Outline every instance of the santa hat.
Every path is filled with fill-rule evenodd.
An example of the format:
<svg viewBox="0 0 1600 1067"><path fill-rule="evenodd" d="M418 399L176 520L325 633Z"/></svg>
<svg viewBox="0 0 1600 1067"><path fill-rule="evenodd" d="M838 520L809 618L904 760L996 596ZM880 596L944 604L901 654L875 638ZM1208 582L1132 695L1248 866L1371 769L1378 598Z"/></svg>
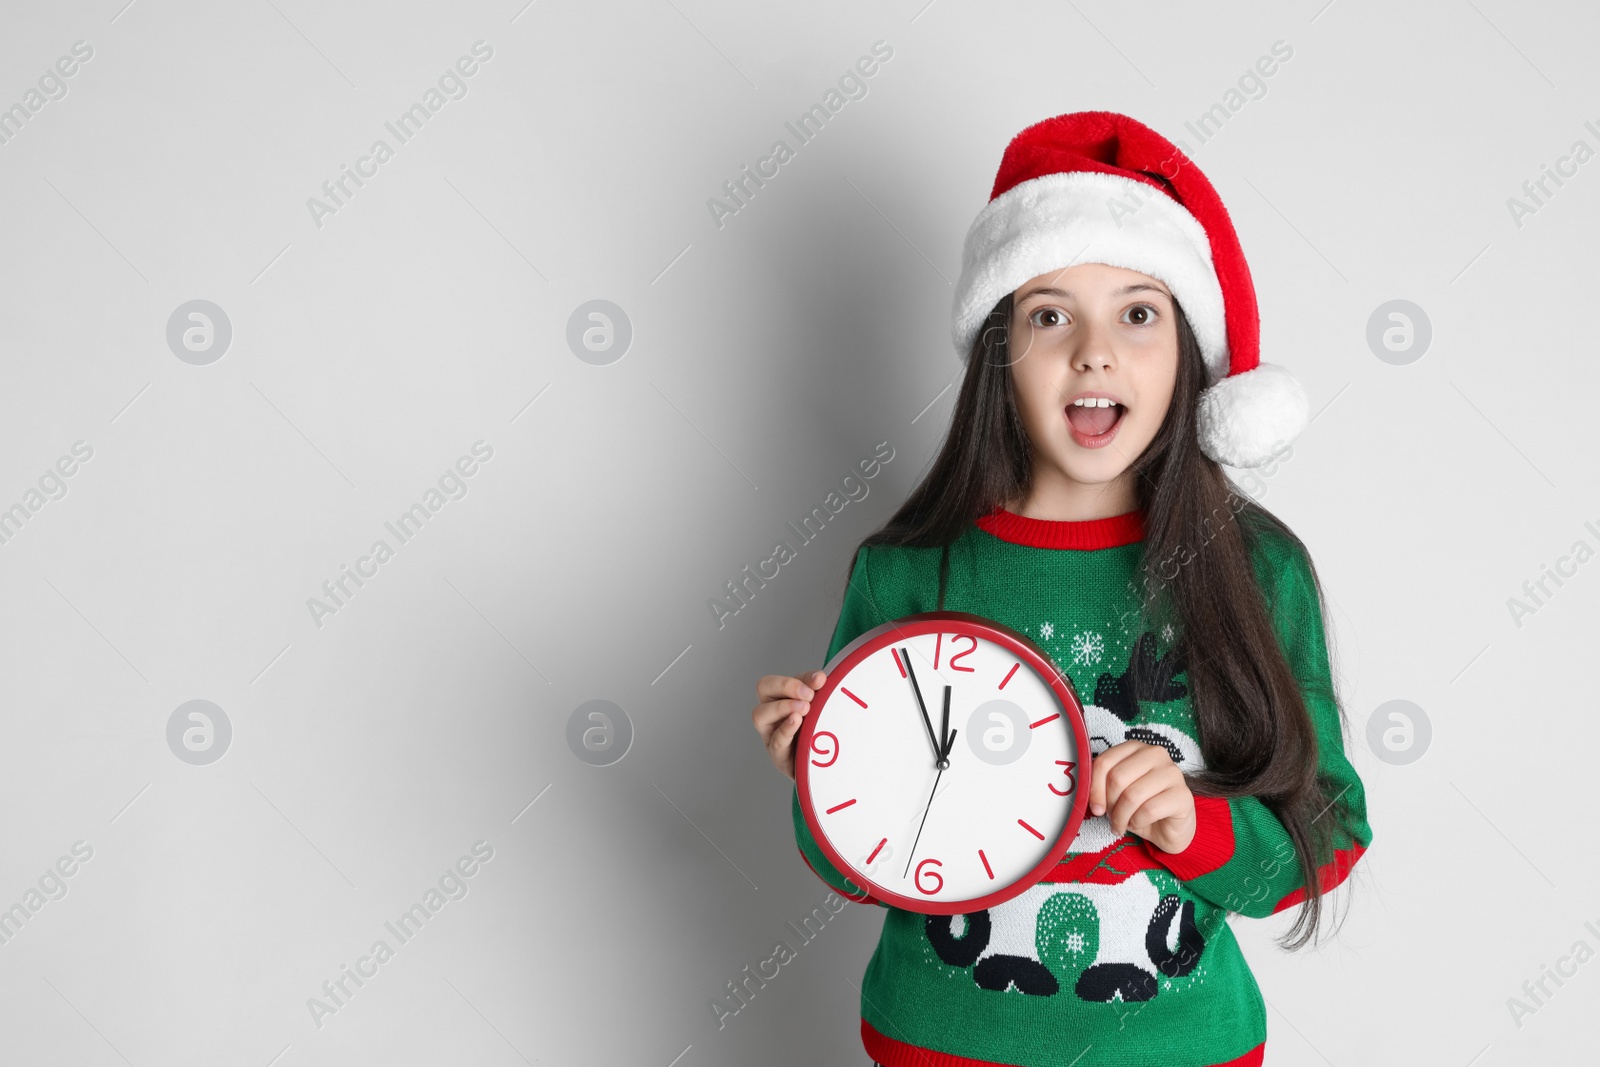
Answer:
<svg viewBox="0 0 1600 1067"><path fill-rule="evenodd" d="M1116 112L1090 111L1059 115L1024 129L1007 146L987 205L976 218L965 237L962 274L955 293L953 339L965 359L996 302L1031 278L1089 261L1145 273L1166 283L1181 306L1199 343L1209 373L1197 412L1199 447L1214 461L1236 467L1260 467L1297 436L1307 423L1308 403L1304 388L1286 368L1259 360L1259 317L1253 283L1238 237L1217 192L1195 164L1167 139L1136 120Z"/></svg>

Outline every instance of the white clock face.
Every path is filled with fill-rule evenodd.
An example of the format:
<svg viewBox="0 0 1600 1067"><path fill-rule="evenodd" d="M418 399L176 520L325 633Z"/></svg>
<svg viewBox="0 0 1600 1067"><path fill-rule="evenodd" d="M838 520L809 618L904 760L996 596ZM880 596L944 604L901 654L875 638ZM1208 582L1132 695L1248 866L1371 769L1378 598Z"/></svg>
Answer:
<svg viewBox="0 0 1600 1067"><path fill-rule="evenodd" d="M1024 640L979 617L942 613L935 619L913 617L873 630L842 651L796 749L797 781L819 842L840 870L892 905L934 914L990 907L1021 891L1064 851L1081 818L1079 792L1090 762L1079 704L1064 681L1065 702L1044 671L1055 673Z"/></svg>

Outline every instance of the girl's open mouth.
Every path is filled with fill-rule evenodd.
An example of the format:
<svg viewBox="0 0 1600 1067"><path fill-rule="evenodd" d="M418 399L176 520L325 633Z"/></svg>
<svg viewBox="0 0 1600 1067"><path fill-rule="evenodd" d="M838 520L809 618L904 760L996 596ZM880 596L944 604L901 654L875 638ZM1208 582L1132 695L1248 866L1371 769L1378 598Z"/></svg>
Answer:
<svg viewBox="0 0 1600 1067"><path fill-rule="evenodd" d="M1064 410L1073 440L1083 448L1099 448L1109 444L1114 437L1126 411L1120 403L1105 407L1068 404Z"/></svg>

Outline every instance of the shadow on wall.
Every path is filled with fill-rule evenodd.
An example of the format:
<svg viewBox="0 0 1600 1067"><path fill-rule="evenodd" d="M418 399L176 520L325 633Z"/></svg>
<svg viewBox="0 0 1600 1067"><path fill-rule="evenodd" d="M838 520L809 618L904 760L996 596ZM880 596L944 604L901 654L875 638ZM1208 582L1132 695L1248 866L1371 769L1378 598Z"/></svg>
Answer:
<svg viewBox="0 0 1600 1067"><path fill-rule="evenodd" d="M827 562L812 572L819 577L809 609L828 615L827 641L841 601L854 551L860 539L886 521L921 475L946 431L961 365L947 336L956 263L945 264L930 250L943 227L932 215L932 198L915 195L920 179L861 137L847 144L842 138L832 151L813 151L814 174L785 191L794 201L777 207L763 240L762 271L771 273L773 293L788 294L792 329L777 344L762 394L783 399L780 407L797 421L787 433L804 456L804 470L791 479L796 488L813 485L817 496L875 443L886 440L898 452L891 476L872 482L872 495L837 535L815 549ZM902 184L913 194L892 200L880 190ZM792 511L812 502L796 499ZM949 382L953 387L929 407ZM923 258L926 250L938 269Z"/></svg>

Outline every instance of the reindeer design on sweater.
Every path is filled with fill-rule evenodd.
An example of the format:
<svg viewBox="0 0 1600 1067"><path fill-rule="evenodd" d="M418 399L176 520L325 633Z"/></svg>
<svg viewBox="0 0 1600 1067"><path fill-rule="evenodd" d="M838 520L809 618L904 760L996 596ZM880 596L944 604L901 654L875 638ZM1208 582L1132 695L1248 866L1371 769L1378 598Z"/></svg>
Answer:
<svg viewBox="0 0 1600 1067"><path fill-rule="evenodd" d="M1143 849L1130 847L1130 837L1112 835L1107 816L1085 818L1068 856L1046 879L997 907L966 915L926 917L925 932L937 956L948 965L969 969L980 988L1002 992L1014 986L1022 994L1053 997L1060 990L1060 979L1040 957L1041 944L1060 933L1047 928L1041 937L1040 915L1091 905L1097 934L1093 957L1074 983L1074 993L1084 1001L1147 1001L1156 995L1161 977L1187 976L1197 965L1205 942L1194 920L1194 903L1166 893L1140 871L1157 866ZM1172 679L1183 670L1181 649L1175 647L1157 660L1154 634L1145 631L1136 641L1122 675L1100 674L1092 703L1084 708L1093 756L1129 738L1160 746L1185 770L1205 768L1197 741L1176 727L1153 723L1133 725L1142 701L1163 703L1186 695L1186 687ZM1081 929L1065 934L1072 952L1087 947Z"/></svg>

